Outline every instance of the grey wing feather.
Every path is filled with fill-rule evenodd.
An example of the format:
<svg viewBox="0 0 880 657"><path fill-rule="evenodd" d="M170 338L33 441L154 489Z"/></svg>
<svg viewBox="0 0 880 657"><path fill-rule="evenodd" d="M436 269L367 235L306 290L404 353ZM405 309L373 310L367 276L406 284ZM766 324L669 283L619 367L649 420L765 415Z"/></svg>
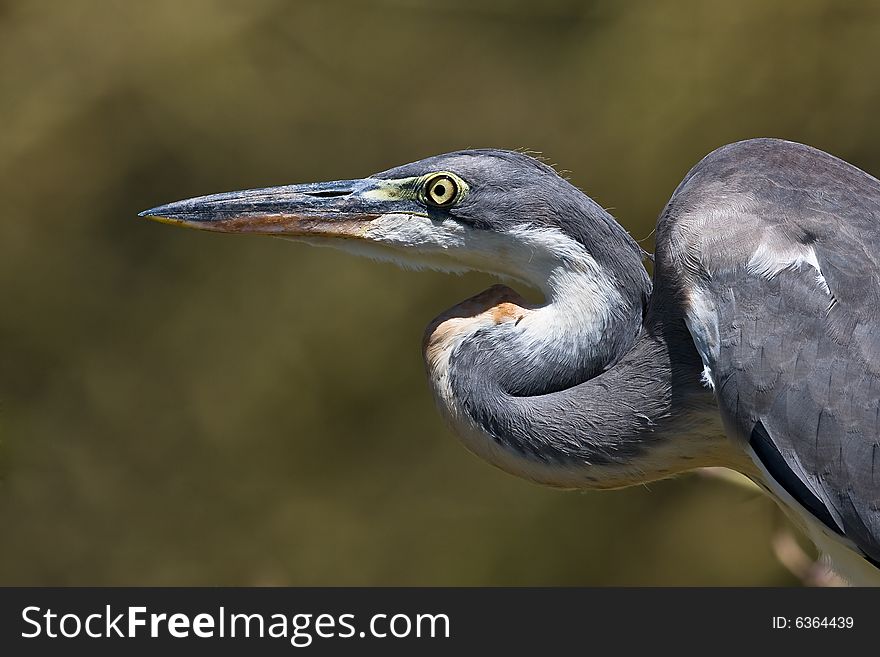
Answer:
<svg viewBox="0 0 880 657"><path fill-rule="evenodd" d="M876 565L880 560L880 264L880 182L852 165L807 146L763 138L731 145L710 154L686 176L658 223L657 272L675 290L694 341L712 375L721 413L740 441L748 441L770 475L811 514L860 549Z"/></svg>

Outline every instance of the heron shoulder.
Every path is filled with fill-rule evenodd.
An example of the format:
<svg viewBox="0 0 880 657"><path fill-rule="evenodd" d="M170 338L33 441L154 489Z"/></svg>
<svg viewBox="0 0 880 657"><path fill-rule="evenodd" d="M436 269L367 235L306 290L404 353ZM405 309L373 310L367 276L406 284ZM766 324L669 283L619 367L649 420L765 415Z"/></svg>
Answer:
<svg viewBox="0 0 880 657"><path fill-rule="evenodd" d="M728 191L747 191L756 196L766 194L778 201L786 199L784 191L832 201L839 195L855 200L855 193L866 202L876 204L880 199L880 181L856 166L827 152L805 144L776 138L754 138L721 146L708 154L688 172L672 196L684 202L698 202L703 194L702 184L723 182Z"/></svg>
<svg viewBox="0 0 880 657"><path fill-rule="evenodd" d="M880 548L880 515L876 506L877 474L880 470L880 414L876 392L880 387L880 334L876 330L880 309L880 181L849 163L806 145L762 138L729 145L711 153L691 170L669 201L658 222L656 266L657 288L677 290L681 313L700 356L732 438L745 449L758 444L766 447L753 458L766 469L766 481L788 492L799 515L819 521L841 539L876 561Z"/></svg>
<svg viewBox="0 0 880 657"><path fill-rule="evenodd" d="M854 271L868 275L868 284L880 300L880 263L876 255L880 250L880 181L857 167L823 151L801 144L777 139L761 138L726 145L705 156L685 177L662 212L657 225L657 267L667 266L693 286L695 275L710 277L724 271L743 269L768 278L785 269L806 264L815 268L820 287L851 287Z"/></svg>

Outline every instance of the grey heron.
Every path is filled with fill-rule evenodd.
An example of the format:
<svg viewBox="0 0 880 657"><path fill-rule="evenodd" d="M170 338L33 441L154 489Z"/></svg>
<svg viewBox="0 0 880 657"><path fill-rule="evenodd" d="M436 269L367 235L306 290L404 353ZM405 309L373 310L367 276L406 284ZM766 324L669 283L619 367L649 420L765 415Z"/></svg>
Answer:
<svg viewBox="0 0 880 657"><path fill-rule="evenodd" d="M477 270L539 289L544 301L533 305L508 286L498 284L440 314L427 328L422 344L429 381L440 410L468 449L503 470L545 485L574 489L617 488L663 478L704 466L723 466L743 473L770 494L831 560L835 569L853 583L880 583L880 241L880 181L832 155L801 144L773 139L753 139L718 148L693 167L672 195L657 223L653 282L643 266L644 250L603 208L539 160L524 153L492 149L466 150L431 157L359 179L285 186L202 196L149 209L140 215L196 229L281 236L314 245L326 245L408 267L457 272Z"/></svg>

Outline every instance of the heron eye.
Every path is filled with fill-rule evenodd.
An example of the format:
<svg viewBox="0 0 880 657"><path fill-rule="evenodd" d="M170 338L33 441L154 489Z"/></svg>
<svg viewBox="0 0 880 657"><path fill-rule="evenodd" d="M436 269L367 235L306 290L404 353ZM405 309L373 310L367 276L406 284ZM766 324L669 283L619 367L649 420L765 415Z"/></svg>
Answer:
<svg viewBox="0 0 880 657"><path fill-rule="evenodd" d="M450 175L438 174L428 180L425 187L426 193L426 201L431 205L438 207L447 207L453 204L459 193L459 185Z"/></svg>

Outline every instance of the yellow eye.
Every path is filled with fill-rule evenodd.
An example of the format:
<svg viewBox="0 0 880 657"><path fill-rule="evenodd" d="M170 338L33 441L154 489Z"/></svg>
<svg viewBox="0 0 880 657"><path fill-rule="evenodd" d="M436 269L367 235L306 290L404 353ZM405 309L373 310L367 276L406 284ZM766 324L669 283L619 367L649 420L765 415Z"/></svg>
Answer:
<svg viewBox="0 0 880 657"><path fill-rule="evenodd" d="M428 204L438 207L448 207L454 203L458 196L460 191L459 184L450 176L446 174L436 174L427 180L425 187L425 196Z"/></svg>

